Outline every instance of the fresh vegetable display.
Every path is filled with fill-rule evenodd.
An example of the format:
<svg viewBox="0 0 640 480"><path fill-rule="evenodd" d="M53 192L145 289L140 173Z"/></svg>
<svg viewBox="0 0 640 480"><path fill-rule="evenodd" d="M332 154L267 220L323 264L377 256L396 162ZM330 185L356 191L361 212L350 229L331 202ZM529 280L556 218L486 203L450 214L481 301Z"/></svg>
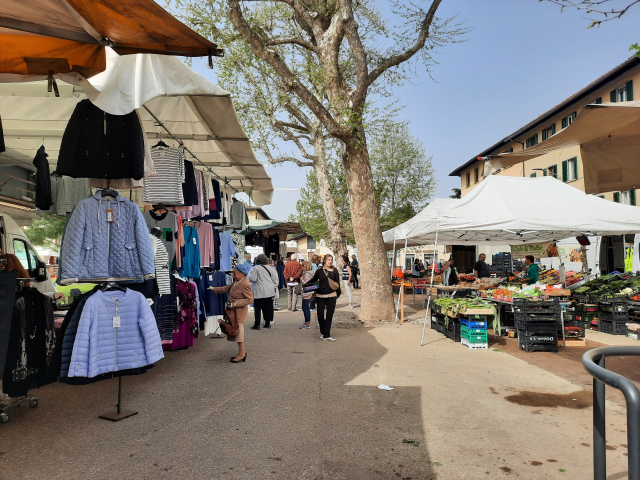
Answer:
<svg viewBox="0 0 640 480"><path fill-rule="evenodd" d="M442 297L434 300L435 304L442 308L447 318L446 320L447 324L449 317L454 317L460 314L464 314L467 310L482 309L486 309L491 310L493 318L493 326L496 333L500 333L500 327L499 318L495 304L477 297L469 298L460 298Z"/></svg>
<svg viewBox="0 0 640 480"><path fill-rule="evenodd" d="M580 294L588 294L593 296L616 295L632 294L640 289L640 277L630 273L620 274L604 275L588 282L583 286L578 288L573 292Z"/></svg>

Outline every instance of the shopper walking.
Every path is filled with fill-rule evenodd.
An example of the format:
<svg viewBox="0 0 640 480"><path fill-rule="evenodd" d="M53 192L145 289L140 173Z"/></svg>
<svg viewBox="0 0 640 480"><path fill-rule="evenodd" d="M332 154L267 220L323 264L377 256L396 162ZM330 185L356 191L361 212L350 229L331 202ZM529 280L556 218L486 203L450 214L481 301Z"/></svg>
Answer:
<svg viewBox="0 0 640 480"><path fill-rule="evenodd" d="M313 275L320 265L320 258L319 256L314 254L311 259L312 269L311 271L312 275ZM313 293L310 300L310 312L316 312L316 292L313 292Z"/></svg>
<svg viewBox="0 0 640 480"><path fill-rule="evenodd" d="M328 254L324 256L322 267L316 271L310 281L312 282L319 281L319 287L316 292L318 315L318 321L320 325L321 339L329 341L336 341L331 335L331 327L337 299L340 294L340 276L337 268L334 268L332 255Z"/></svg>
<svg viewBox="0 0 640 480"><path fill-rule="evenodd" d="M236 265L232 273L233 283L223 287L210 287L208 288L218 294L230 293L227 303L227 308L235 310L235 314L239 326L239 330L238 334L232 337L228 335L227 340L237 342L239 351L237 357L232 357L230 363L237 363L246 361L247 355L244 342L244 325L248 311L248 305L253 302L253 295L251 285L249 281L246 277L248 273L248 267L244 264Z"/></svg>
<svg viewBox="0 0 640 480"><path fill-rule="evenodd" d="M289 262L285 265L284 276L287 283L288 301L288 311L297 311L297 298L300 291L300 286L299 282L302 274L302 267L296 258L296 254L292 254ZM293 284L295 285L288 285Z"/></svg>
<svg viewBox="0 0 640 480"><path fill-rule="evenodd" d="M279 309L279 285L280 281L278 272L273 259L269 258L268 261L269 268L273 269L276 273L277 278L278 276L279 282L277 286L276 286L273 298L273 307L274 311L278 311ZM272 324L274 323L272 319Z"/></svg>
<svg viewBox="0 0 640 480"><path fill-rule="evenodd" d="M358 261L355 254L351 258L352 260L350 264L352 272L352 276L353 282L352 282L354 289L360 289L358 275L359 277L359 268Z"/></svg>
<svg viewBox="0 0 640 480"><path fill-rule="evenodd" d="M273 306L273 296L278 284L278 279L277 272L273 269L268 267L268 258L263 254L256 256L255 265L249 275L249 280L252 284L254 303L254 324L251 328L255 330L260 330L261 326L261 317L264 316L264 328L271 328L274 313Z"/></svg>
<svg viewBox="0 0 640 480"><path fill-rule="evenodd" d="M349 263L348 255L345 255L342 260L343 264L342 271L342 283L349 300L349 304L346 308L353 308L351 287L352 279L352 269Z"/></svg>
<svg viewBox="0 0 640 480"><path fill-rule="evenodd" d="M301 325L300 329L309 329L310 327L311 314L310 303L311 299L313 298L314 292L306 293L302 292L302 309L304 317L304 321L303 325ZM301 278L302 285L309 283L313 276L312 271L305 271Z"/></svg>

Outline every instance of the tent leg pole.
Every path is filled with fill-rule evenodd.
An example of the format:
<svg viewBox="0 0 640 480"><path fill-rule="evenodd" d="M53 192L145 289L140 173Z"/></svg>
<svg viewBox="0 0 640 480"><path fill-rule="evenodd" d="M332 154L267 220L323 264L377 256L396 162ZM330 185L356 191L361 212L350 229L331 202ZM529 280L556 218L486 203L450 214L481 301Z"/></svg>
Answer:
<svg viewBox="0 0 640 480"><path fill-rule="evenodd" d="M398 315L398 311L400 307L400 303L403 296L402 293L404 289L404 277L402 277L401 282L400 291L399 293L397 307L396 305L395 319L394 323L397 323ZM406 256L407 240L409 239L405 239L405 245L403 257L402 271L404 272L404 264L406 260Z"/></svg>
<svg viewBox="0 0 640 480"><path fill-rule="evenodd" d="M390 269L390 273L391 279L393 282L393 269L395 265L395 247L396 241L394 237L393 248L393 252L391 264Z"/></svg>
<svg viewBox="0 0 640 480"><path fill-rule="evenodd" d="M429 289L429 293L423 328L422 336L420 345L423 346L424 344L424 338L427 320L429 315L429 311L431 302L431 298L433 285L434 273L434 269L432 266L431 271L431 279ZM433 264L435 264L436 253L437 251L438 238L439 222L440 214L438 214L436 226L436 232L434 248L434 260Z"/></svg>

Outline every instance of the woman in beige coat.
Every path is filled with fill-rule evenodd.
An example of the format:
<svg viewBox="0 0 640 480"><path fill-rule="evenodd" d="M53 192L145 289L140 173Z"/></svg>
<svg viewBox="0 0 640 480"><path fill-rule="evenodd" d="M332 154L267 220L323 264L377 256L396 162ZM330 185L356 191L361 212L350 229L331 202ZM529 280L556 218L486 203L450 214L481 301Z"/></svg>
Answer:
<svg viewBox="0 0 640 480"><path fill-rule="evenodd" d="M233 284L222 287L208 287L216 293L219 294L229 293L227 304L229 308L235 308L236 316L239 326L239 330L238 334L232 337L228 336L226 340L237 342L239 350L238 355L231 359L231 363L237 363L246 361L247 355L244 344L244 324L247 316L248 306L254 302L251 284L246 277L249 272L249 267L244 264L239 264L234 269L232 274Z"/></svg>

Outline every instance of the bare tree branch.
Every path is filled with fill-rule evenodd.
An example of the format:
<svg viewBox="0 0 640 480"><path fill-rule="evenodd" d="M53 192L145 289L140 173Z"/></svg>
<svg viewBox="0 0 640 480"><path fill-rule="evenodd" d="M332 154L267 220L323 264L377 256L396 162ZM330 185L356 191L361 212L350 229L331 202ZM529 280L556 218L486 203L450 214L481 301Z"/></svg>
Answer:
<svg viewBox="0 0 640 480"><path fill-rule="evenodd" d="M267 40L265 43L270 46L291 44L300 46L307 49L317 53L318 52L318 48L310 43L298 38L286 38L282 39Z"/></svg>
<svg viewBox="0 0 640 480"><path fill-rule="evenodd" d="M429 30L434 18L436 12L442 0L433 0L433 1L422 23L421 29L417 39L413 46L401 54L395 55L383 60L370 74L366 85L368 86L375 82L379 76L389 69L409 59L423 48L429 35Z"/></svg>
<svg viewBox="0 0 640 480"><path fill-rule="evenodd" d="M587 17L587 20L591 21L589 28L611 20L618 19L624 15L629 9L640 2L640 0L632 0L625 8L613 8L610 10L603 9L599 6L610 2L612 0L546 0L561 7L561 11L566 7L572 7L579 11L584 11L588 14L604 15L605 19L600 20L596 20Z"/></svg>

